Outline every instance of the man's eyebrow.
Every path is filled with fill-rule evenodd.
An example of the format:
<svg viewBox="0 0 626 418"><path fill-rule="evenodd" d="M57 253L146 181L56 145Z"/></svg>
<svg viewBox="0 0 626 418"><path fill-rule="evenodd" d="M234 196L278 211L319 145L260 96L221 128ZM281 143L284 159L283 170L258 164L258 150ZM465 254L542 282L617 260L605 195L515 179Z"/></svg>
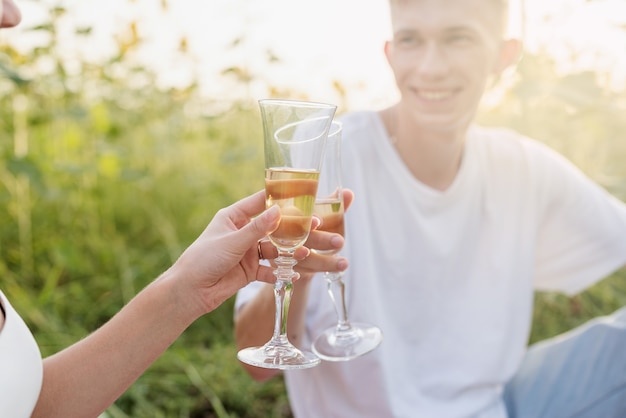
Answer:
<svg viewBox="0 0 626 418"><path fill-rule="evenodd" d="M416 33L419 33L419 31L415 29L409 28L405 28L403 29L399 29L393 32L394 35L397 34Z"/></svg>
<svg viewBox="0 0 626 418"><path fill-rule="evenodd" d="M457 26L452 26L445 29L444 32L463 32L478 33L477 29L471 26L467 25L459 25Z"/></svg>
<svg viewBox="0 0 626 418"><path fill-rule="evenodd" d="M413 37L413 38L421 36L419 31L411 29L399 29L401 30L394 31L392 34L392 39L396 39L408 37Z"/></svg>
<svg viewBox="0 0 626 418"><path fill-rule="evenodd" d="M459 32L470 33L479 33L479 30L474 27L470 25L465 25L459 24L461 25L456 25L444 28L439 32L446 33L455 33ZM393 35L420 34L423 32L418 29L410 28L401 28L393 32Z"/></svg>

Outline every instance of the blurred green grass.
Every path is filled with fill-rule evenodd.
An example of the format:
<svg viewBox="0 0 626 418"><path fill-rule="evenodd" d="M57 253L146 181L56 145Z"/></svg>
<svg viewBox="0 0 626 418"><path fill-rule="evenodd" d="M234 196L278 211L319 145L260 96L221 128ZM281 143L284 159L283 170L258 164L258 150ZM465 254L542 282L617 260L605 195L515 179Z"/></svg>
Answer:
<svg viewBox="0 0 626 418"><path fill-rule="evenodd" d="M583 292L577 295L570 297L561 294L551 293L537 293L533 315L533 327L530 338L531 343L555 336L565 331L580 325L592 318L609 314L626 305L626 271L622 269Z"/></svg>

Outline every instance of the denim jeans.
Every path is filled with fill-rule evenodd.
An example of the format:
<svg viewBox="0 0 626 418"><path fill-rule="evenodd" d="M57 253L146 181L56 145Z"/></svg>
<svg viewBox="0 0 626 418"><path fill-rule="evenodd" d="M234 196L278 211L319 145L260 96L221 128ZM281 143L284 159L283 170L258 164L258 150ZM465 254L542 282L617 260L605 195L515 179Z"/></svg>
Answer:
<svg viewBox="0 0 626 418"><path fill-rule="evenodd" d="M553 338L535 344L530 347L517 374L505 387L504 398L509 418L626 418L626 306L611 315L594 319L571 331Z"/></svg>

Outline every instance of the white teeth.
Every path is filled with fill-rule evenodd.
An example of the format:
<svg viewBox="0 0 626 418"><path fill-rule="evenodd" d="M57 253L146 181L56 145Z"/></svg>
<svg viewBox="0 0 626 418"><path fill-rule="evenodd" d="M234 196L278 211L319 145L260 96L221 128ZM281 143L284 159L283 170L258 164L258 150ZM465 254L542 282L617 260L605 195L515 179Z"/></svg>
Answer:
<svg viewBox="0 0 626 418"><path fill-rule="evenodd" d="M442 100L451 97L453 93L450 91L419 91L419 96L427 100Z"/></svg>

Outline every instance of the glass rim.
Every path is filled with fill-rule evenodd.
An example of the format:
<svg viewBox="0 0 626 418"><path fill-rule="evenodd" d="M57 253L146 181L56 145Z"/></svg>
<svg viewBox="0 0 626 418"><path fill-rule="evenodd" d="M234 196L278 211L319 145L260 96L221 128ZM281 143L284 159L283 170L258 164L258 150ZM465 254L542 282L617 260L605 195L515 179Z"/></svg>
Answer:
<svg viewBox="0 0 626 418"><path fill-rule="evenodd" d="M328 132L328 137L334 136L336 135L343 130L343 124L340 120L333 119L331 122Z"/></svg>
<svg viewBox="0 0 626 418"><path fill-rule="evenodd" d="M320 116L318 117L296 121L285 125L277 129L274 133L273 138L277 143L282 144L301 144L318 140L330 137L330 128L335 121L331 121L328 128L325 133L323 132L316 136L310 137L310 138L294 140L290 139L284 140L279 137L282 132L290 130L299 125L305 123L320 121L329 118L326 116ZM336 135L342 128L338 128L333 131L333 135Z"/></svg>
<svg viewBox="0 0 626 418"><path fill-rule="evenodd" d="M321 108L326 108L330 109L333 108L337 109L337 105L329 103L312 101L301 100L293 99L276 99L269 98L258 100L259 105L264 104L287 105L292 106L297 105L302 107Z"/></svg>

